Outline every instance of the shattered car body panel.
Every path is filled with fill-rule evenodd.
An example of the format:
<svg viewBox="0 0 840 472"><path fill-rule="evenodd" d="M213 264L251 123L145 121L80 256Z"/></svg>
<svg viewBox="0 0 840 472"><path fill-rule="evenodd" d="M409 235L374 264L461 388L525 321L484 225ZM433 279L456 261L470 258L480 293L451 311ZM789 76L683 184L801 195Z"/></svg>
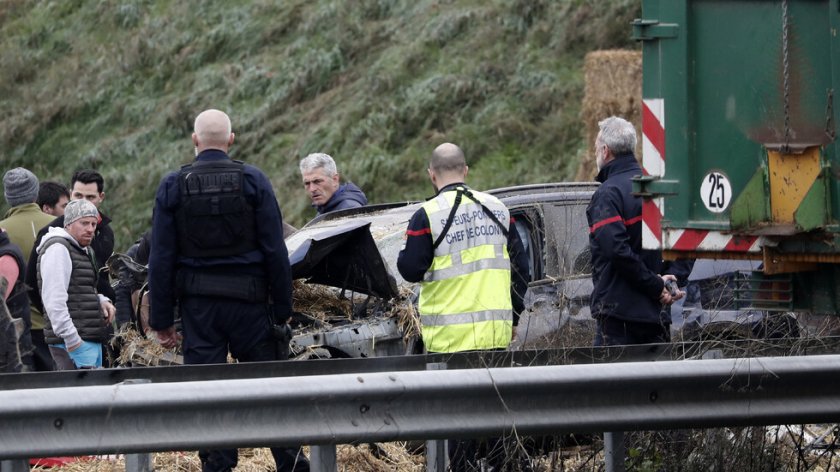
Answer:
<svg viewBox="0 0 840 472"><path fill-rule="evenodd" d="M390 318L376 318L368 320L341 325L328 330L308 330L293 337L289 349L296 354L297 359L329 357L376 357L402 355L406 354L408 349L404 342L402 331L397 320ZM337 353L332 349L341 349Z"/></svg>
<svg viewBox="0 0 840 472"><path fill-rule="evenodd" d="M300 244L289 255L293 278L306 278L311 282L337 286L386 299L390 299L398 294L394 278L384 265L383 261L369 230L370 223L363 221L349 221L342 224L311 235L304 234L291 237Z"/></svg>

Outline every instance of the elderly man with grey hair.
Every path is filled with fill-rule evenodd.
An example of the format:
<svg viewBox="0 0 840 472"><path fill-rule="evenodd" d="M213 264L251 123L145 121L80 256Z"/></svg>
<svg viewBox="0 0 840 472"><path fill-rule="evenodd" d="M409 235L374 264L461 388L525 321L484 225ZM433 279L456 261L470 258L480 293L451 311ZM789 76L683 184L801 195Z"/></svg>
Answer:
<svg viewBox="0 0 840 472"><path fill-rule="evenodd" d="M593 271L592 278L594 287L591 297L591 314L598 322L594 342L595 346L658 343L670 341L670 311L662 309L685 294L676 288L669 290L667 282L674 281L684 285L693 265L691 261L664 262L660 251L642 250L642 198L632 194L632 178L643 174L634 154L637 138L634 126L622 118L610 117L598 123L600 130L595 141L595 157L599 172L597 179L602 184L594 193L586 212L589 225L589 238Z"/></svg>
<svg viewBox="0 0 840 472"><path fill-rule="evenodd" d="M334 159L329 155L322 153L313 153L305 157L300 163L300 169L303 179L304 186L318 214L340 210L359 207L367 205L367 199L362 190L351 182L341 184L339 174Z"/></svg>
<svg viewBox="0 0 840 472"><path fill-rule="evenodd" d="M98 273L92 259L89 247L93 239L100 215L95 205L87 200L75 200L66 205L63 228L51 227L38 246L37 274L44 307L44 314L48 321L45 330L46 341L50 346L50 352L59 370L70 370L84 368L102 367L102 345L107 335L106 325L113 321L116 310L110 300L96 291Z"/></svg>

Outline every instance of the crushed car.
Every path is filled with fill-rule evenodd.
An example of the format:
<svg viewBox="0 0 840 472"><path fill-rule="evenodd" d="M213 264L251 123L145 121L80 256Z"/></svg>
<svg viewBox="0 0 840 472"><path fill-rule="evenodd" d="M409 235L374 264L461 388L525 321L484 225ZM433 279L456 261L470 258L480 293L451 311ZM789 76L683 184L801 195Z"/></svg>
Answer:
<svg viewBox="0 0 840 472"><path fill-rule="evenodd" d="M419 352L418 329L414 326L409 336L392 314L393 304L411 308L416 302L417 286L402 280L395 266L408 222L421 203L408 202L358 208L321 215L286 239L294 279L305 279L307 283L331 286L353 301L353 315L307 325L305 317L292 341L292 352L305 353L315 349L329 352L330 357L365 357ZM585 209L597 183L553 183L505 188L488 191L509 207L529 260L527 278L530 282L514 348L556 346L558 336L579 333L590 339L592 320L589 314L589 299L592 289L589 261Z"/></svg>

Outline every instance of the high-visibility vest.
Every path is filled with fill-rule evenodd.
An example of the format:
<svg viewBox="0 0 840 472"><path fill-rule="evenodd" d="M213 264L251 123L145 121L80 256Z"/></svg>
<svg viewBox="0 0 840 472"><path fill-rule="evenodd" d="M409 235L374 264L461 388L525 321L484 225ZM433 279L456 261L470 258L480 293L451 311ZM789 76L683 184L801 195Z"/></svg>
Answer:
<svg viewBox="0 0 840 472"><path fill-rule="evenodd" d="M462 196L449 228L434 252L434 258L421 283L419 308L424 344L428 352L452 352L507 348L512 338L512 306L510 294L511 276L506 234L510 225L510 214L506 207L494 196L470 190L473 196L492 212L504 230L489 217L481 206L466 196ZM452 190L440 194L423 205L430 224L432 240L437 242L449 219L458 191Z"/></svg>

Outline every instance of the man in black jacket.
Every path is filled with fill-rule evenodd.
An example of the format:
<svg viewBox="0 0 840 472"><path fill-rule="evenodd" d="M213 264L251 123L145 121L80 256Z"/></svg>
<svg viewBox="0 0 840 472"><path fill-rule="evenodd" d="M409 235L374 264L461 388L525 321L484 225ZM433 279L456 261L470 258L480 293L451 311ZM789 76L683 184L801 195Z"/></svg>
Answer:
<svg viewBox="0 0 840 472"><path fill-rule="evenodd" d="M664 262L659 251L642 250L642 198L632 195L632 177L643 174L635 158L636 132L632 124L618 117L611 117L599 122L600 130L595 142L598 173L597 180L602 184L595 192L587 209L593 270L593 290L591 298L591 314L597 321L595 345L619 345L670 342L670 316L664 308L685 295L676 288L672 293L666 286L666 281L674 281L683 287L694 263L689 261Z"/></svg>

